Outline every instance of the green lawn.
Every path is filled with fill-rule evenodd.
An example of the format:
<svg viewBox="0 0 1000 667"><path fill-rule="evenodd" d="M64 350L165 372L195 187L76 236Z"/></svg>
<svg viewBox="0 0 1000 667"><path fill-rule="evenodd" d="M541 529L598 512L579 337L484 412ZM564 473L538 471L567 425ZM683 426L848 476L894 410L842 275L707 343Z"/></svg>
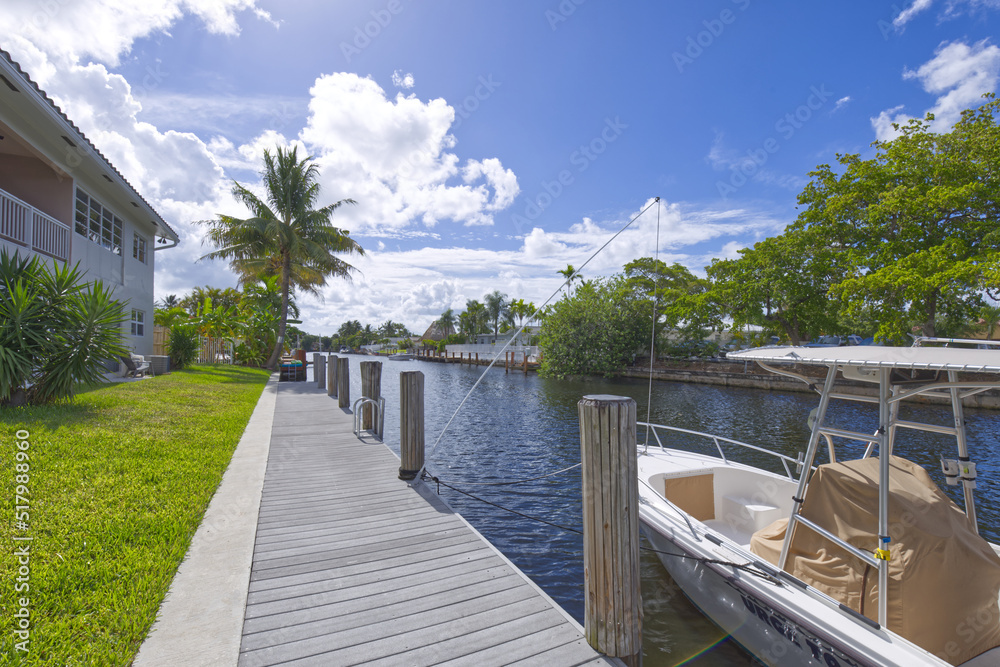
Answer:
<svg viewBox="0 0 1000 667"><path fill-rule="evenodd" d="M22 409L0 408L0 486L3 490L2 546L0 556L0 665L128 665L152 624L161 601L218 484L269 376L265 371L226 366L199 366L139 382L106 385L80 393L71 403ZM29 598L30 640L27 654L14 649L21 597ZM26 474L30 517L26 527L16 524L17 474ZM14 550L29 545L29 574L25 579ZM23 431L27 431L28 471L17 458ZM14 540L28 536L32 542Z"/></svg>

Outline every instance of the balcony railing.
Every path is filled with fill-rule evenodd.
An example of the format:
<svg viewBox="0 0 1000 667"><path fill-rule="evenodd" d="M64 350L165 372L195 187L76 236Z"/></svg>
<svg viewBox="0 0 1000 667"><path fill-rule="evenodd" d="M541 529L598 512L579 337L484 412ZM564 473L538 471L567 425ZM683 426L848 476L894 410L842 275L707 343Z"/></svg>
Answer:
<svg viewBox="0 0 1000 667"><path fill-rule="evenodd" d="M71 237L70 227L45 214L6 192L0 190L0 237L36 252L64 262L69 260Z"/></svg>

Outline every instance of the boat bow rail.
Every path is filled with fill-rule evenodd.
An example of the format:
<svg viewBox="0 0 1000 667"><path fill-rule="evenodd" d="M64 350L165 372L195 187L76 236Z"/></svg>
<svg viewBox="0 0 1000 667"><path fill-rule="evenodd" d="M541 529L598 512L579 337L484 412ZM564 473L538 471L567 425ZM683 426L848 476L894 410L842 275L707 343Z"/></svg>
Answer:
<svg viewBox="0 0 1000 667"><path fill-rule="evenodd" d="M669 449L665 447L661 438L661 432L679 433L694 436L712 441L723 463L730 463L723 448L723 443L755 451L779 459L783 466L786 476L793 481L797 478L792 474L789 464L795 465L797 475L801 472L803 464L803 452L799 453L798 458L792 458L784 454L744 442L712 434L682 428L644 422L637 422L637 426L647 428L656 441L656 445L661 452L668 453ZM644 453L648 452L649 443L648 439L642 447Z"/></svg>

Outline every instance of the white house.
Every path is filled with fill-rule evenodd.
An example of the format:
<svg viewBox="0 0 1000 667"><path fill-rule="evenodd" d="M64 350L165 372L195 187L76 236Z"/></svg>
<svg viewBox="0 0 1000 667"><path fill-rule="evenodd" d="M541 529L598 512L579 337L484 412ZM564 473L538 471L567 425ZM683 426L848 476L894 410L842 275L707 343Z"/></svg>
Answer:
<svg viewBox="0 0 1000 667"><path fill-rule="evenodd" d="M0 49L0 248L37 255L51 262L78 264L88 280L100 280L115 291L115 297L125 302L131 319L124 324L125 345L143 356L153 353L153 300L155 251L177 246L177 234L6 52Z"/></svg>

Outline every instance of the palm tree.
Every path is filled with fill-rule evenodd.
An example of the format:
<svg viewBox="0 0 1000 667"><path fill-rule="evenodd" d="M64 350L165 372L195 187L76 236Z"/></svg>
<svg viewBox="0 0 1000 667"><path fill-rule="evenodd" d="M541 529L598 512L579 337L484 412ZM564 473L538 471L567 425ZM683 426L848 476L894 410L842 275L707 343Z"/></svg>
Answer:
<svg viewBox="0 0 1000 667"><path fill-rule="evenodd" d="M978 328L985 333L987 340L992 340L996 330L1000 324L1000 306L994 305L984 305L980 310L979 315L980 319Z"/></svg>
<svg viewBox="0 0 1000 667"><path fill-rule="evenodd" d="M488 316L488 320L492 323L494 336L498 336L500 322L508 317L509 312L508 297L498 290L495 290L484 297L486 312Z"/></svg>
<svg viewBox="0 0 1000 667"><path fill-rule="evenodd" d="M176 294L170 294L163 298L157 306L164 310L168 310L168 311L181 305L180 300Z"/></svg>
<svg viewBox="0 0 1000 667"><path fill-rule="evenodd" d="M360 245L348 236L348 232L332 226L329 219L341 205L357 203L347 199L316 209L319 192L318 169L310 157L298 159L297 148L285 149L278 147L275 153L264 151L264 168L261 174L266 194L264 201L244 186L234 182L232 195L250 209L252 217L244 219L221 215L217 220L204 221L211 227L208 235L218 249L202 257L229 259L231 268L244 280L269 275L279 275L282 301L276 344L266 364L267 368L275 368L283 348L287 327L289 294L294 286L314 293L332 276L348 279L355 269L338 257L334 253L365 254Z"/></svg>
<svg viewBox="0 0 1000 667"><path fill-rule="evenodd" d="M440 318L435 323L441 331L445 338L455 331L456 318L452 309L448 308L442 313Z"/></svg>
<svg viewBox="0 0 1000 667"><path fill-rule="evenodd" d="M522 299L518 299L511 302L510 307L511 315L518 319L517 325L519 329L524 324L524 320L534 314L536 309L535 305L531 302L527 302Z"/></svg>
<svg viewBox="0 0 1000 667"><path fill-rule="evenodd" d="M567 294L572 294L572 283L577 280L583 281L582 275L570 264L568 264L566 269L557 271L566 278Z"/></svg>
<svg viewBox="0 0 1000 667"><path fill-rule="evenodd" d="M466 301L466 310L459 318L464 332L471 339L481 332L484 327L486 309L482 303L475 299L471 299Z"/></svg>

